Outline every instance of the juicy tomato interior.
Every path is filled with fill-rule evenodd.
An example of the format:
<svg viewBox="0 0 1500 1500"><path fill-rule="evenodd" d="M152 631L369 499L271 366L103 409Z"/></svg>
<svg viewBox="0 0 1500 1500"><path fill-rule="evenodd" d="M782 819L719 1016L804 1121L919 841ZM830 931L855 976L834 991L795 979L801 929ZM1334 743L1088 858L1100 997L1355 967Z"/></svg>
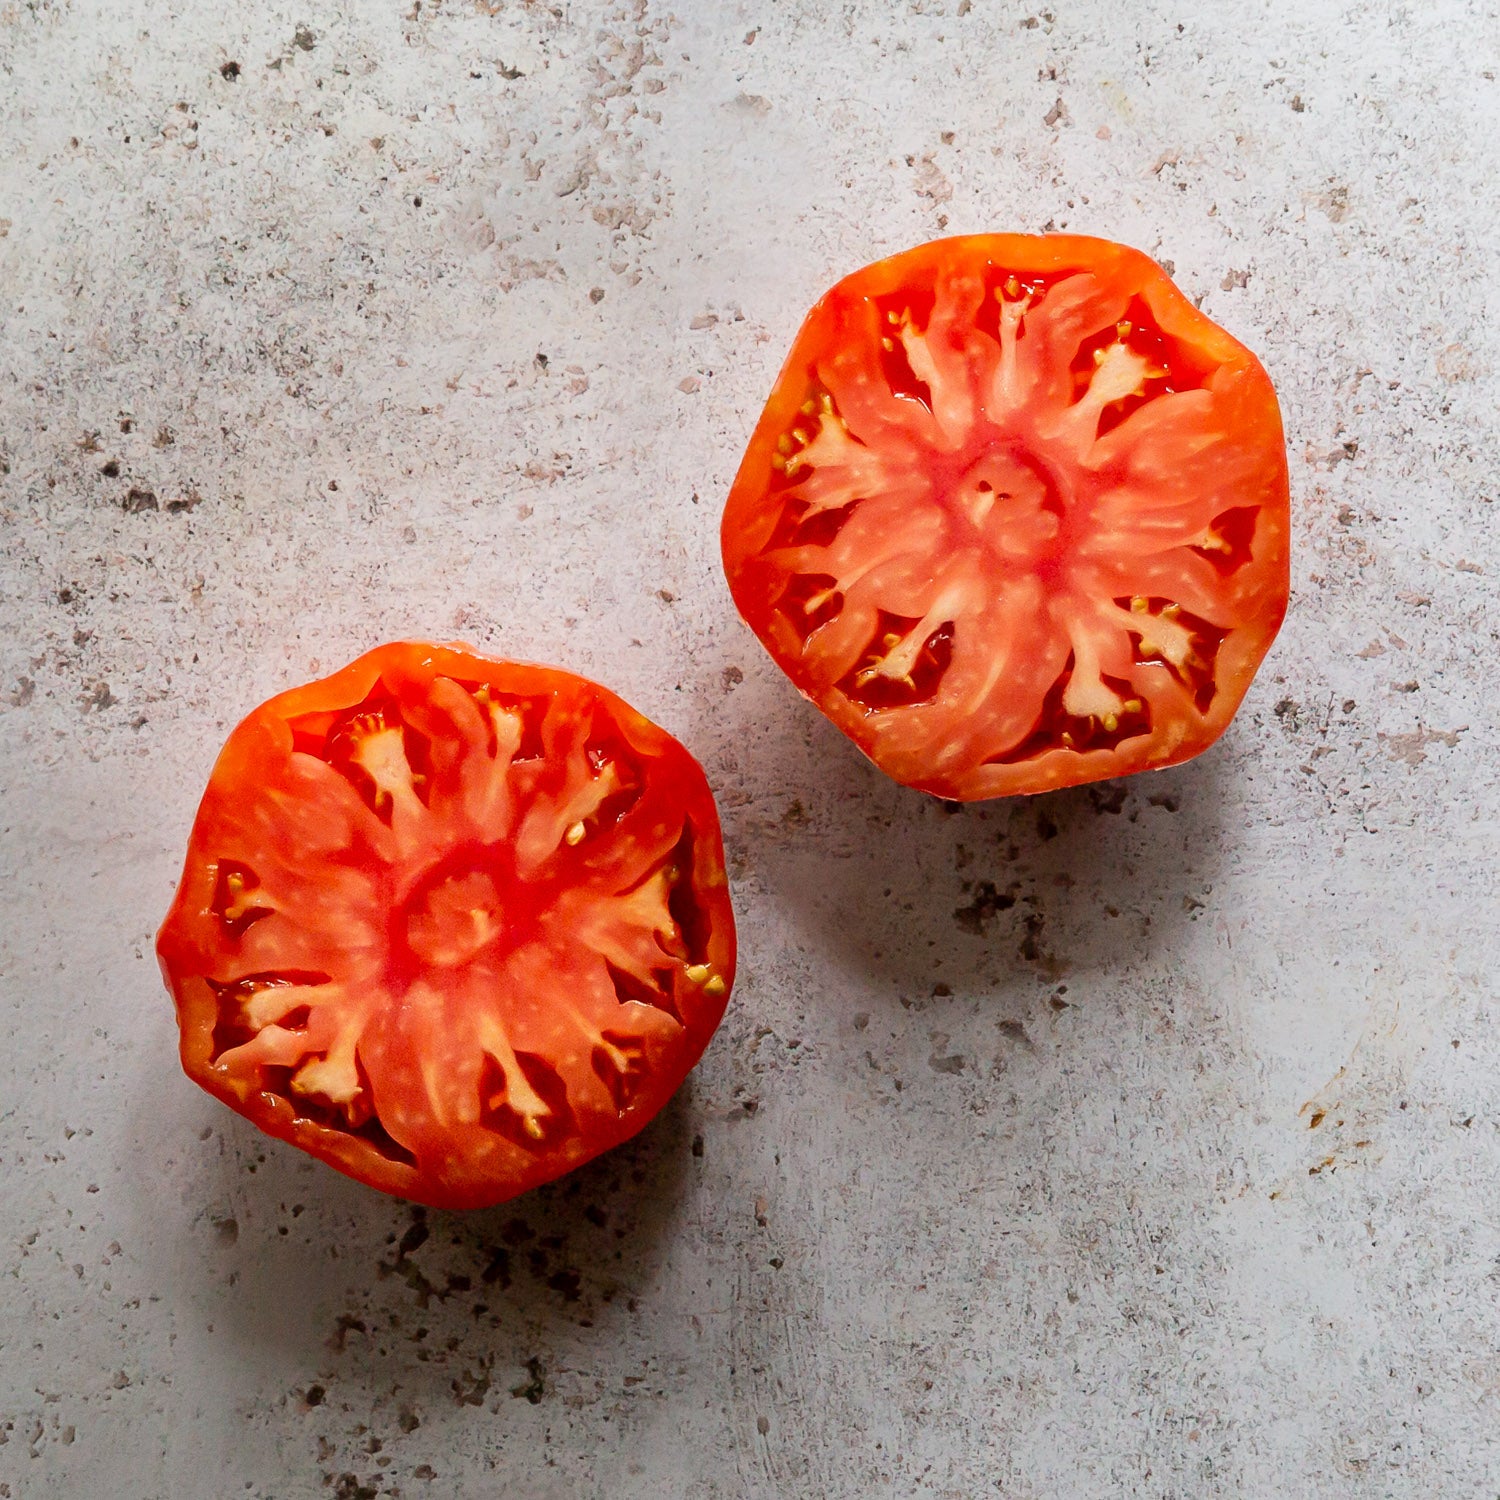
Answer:
<svg viewBox="0 0 1500 1500"><path fill-rule="evenodd" d="M664 1104L699 1057L722 1016L734 974L734 931L716 811L702 772L682 746L603 688L561 671L488 659L461 649L402 644L381 648L336 675L267 702L235 731L218 761L193 830L182 884L157 942L164 974L177 1000L186 1072L259 1125L376 1187L440 1207L492 1204L559 1175L634 1133Z"/></svg>
<svg viewBox="0 0 1500 1500"><path fill-rule="evenodd" d="M1204 750L1226 727L1283 618L1288 596L1288 479L1280 415L1269 379L1251 354L1197 311L1147 257L1115 244L1074 237L977 236L936 242L866 268L838 284L807 317L758 425L727 502L722 530L725 571L740 611L796 685L897 781L963 800L1041 790L1171 764Z"/></svg>

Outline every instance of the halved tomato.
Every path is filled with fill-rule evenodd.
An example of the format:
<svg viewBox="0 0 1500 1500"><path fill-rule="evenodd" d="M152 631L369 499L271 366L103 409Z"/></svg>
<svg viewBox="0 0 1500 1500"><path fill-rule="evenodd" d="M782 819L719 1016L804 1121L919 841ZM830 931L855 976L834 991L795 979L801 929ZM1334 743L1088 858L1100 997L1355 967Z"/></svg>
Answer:
<svg viewBox="0 0 1500 1500"><path fill-rule="evenodd" d="M702 770L679 743L603 688L560 670L488 659L463 648L404 643L378 648L330 678L278 695L235 729L217 762L192 831L183 878L157 942L162 971L177 1003L184 1069L197 1082L257 1124L374 1187L439 1207L491 1205L558 1176L635 1133L662 1107L698 1059L722 1017L735 968L735 936L716 810Z"/></svg>
<svg viewBox="0 0 1500 1500"><path fill-rule="evenodd" d="M728 498L721 531L725 569L738 609L797 687L894 779L948 798L971 800L1047 789L1174 764L1202 751L1226 728L1283 619L1288 595L1288 474L1280 415L1271 382L1253 355L1193 307L1152 260L1096 238L992 235L941 240L876 263L842 280L808 315L761 417Z"/></svg>

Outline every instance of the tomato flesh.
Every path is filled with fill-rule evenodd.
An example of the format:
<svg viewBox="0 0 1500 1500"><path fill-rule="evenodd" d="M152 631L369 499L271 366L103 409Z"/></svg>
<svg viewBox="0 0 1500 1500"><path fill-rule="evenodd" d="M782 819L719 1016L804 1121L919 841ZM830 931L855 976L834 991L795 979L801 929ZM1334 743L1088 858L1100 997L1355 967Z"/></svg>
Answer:
<svg viewBox="0 0 1500 1500"><path fill-rule="evenodd" d="M1285 613L1288 588L1288 478L1279 409L1268 377L1252 355L1194 308L1151 260L1120 245L1074 237L977 236L936 242L868 267L835 286L806 319L755 432L726 504L722 533L725 570L740 611L795 684L893 778L963 801L1035 791L1172 764L1204 750L1227 726Z"/></svg>
<svg viewBox="0 0 1500 1500"><path fill-rule="evenodd" d="M681 745L604 689L560 670L491 660L463 649L405 643L379 648L332 677L271 699L237 728L220 756L198 814L178 895L157 939L163 972L178 1004L183 1065L191 1077L256 1123L373 1186L436 1206L471 1207L498 1202L567 1171L639 1130L675 1091L720 1022L734 974L735 937L716 812L703 773Z"/></svg>

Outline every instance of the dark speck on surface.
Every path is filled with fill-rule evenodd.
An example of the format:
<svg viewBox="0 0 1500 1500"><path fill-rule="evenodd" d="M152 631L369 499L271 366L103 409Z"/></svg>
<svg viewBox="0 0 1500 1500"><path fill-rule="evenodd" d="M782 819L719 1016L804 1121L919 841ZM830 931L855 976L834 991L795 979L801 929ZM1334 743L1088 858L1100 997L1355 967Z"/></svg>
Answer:
<svg viewBox="0 0 1500 1500"><path fill-rule="evenodd" d="M1003 1020L998 1023L998 1030L1008 1039L1019 1043L1029 1049L1033 1049L1033 1045L1022 1023L1012 1020Z"/></svg>
<svg viewBox="0 0 1500 1500"><path fill-rule="evenodd" d="M528 1378L512 1388L511 1393L514 1398L523 1399L534 1405L539 1404L545 1393L544 1368L540 1359L534 1355L526 1361L525 1368Z"/></svg>
<svg viewBox="0 0 1500 1500"><path fill-rule="evenodd" d="M455 1398L460 1405L482 1406L491 1387L491 1382L488 1362L482 1362L478 1371L466 1371L450 1383Z"/></svg>
<svg viewBox="0 0 1500 1500"><path fill-rule="evenodd" d="M1123 807L1128 794L1127 789L1122 783L1104 782L1090 785L1087 790L1089 800L1096 814L1118 814Z"/></svg>
<svg viewBox="0 0 1500 1500"><path fill-rule="evenodd" d="M341 1314L336 1318L335 1331L329 1341L329 1347L339 1352L346 1348L349 1332L366 1333L366 1324L361 1318L348 1314Z"/></svg>
<svg viewBox="0 0 1500 1500"><path fill-rule="evenodd" d="M565 1301L571 1302L579 1299L581 1284L581 1273L574 1269L565 1269L550 1276L547 1280L548 1287L561 1295Z"/></svg>
<svg viewBox="0 0 1500 1500"><path fill-rule="evenodd" d="M510 1256L509 1251L503 1247L492 1247L489 1260L481 1274L481 1281L486 1285L498 1284L503 1290L511 1286Z"/></svg>
<svg viewBox="0 0 1500 1500"><path fill-rule="evenodd" d="M967 905L956 908L953 915L956 923L963 931L982 936L987 930L990 923L997 914L1015 906L1019 888L1014 884L1002 893L992 881L981 881L976 885L973 900Z"/></svg>
<svg viewBox="0 0 1500 1500"><path fill-rule="evenodd" d="M516 1246L535 1238L536 1231L523 1219L515 1218L508 1221L501 1231L501 1237L507 1245Z"/></svg>

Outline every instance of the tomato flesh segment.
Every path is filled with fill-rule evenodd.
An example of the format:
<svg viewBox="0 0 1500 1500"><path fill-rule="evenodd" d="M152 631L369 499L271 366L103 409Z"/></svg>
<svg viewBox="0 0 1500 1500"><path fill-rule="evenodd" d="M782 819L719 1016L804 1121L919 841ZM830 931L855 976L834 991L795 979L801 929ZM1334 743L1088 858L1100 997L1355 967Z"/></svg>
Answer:
<svg viewBox="0 0 1500 1500"><path fill-rule="evenodd" d="M266 704L230 740L200 812L183 889L158 943L183 1024L183 1059L193 1077L262 1124L379 1187L453 1207L498 1201L572 1166L641 1128L694 1063L722 1013L733 971L733 933L716 818L701 772L677 743L596 686L547 669L489 662L454 649L386 647L334 678Z"/></svg>
<svg viewBox="0 0 1500 1500"><path fill-rule="evenodd" d="M1195 311L1145 257L1096 241L995 236L938 243L868 268L843 282L810 314L755 435L725 508L725 567L742 612L795 682L892 776L943 795L969 798L1032 790L1174 762L1205 747L1227 724L1286 607L1286 465L1274 395L1255 359Z"/></svg>

